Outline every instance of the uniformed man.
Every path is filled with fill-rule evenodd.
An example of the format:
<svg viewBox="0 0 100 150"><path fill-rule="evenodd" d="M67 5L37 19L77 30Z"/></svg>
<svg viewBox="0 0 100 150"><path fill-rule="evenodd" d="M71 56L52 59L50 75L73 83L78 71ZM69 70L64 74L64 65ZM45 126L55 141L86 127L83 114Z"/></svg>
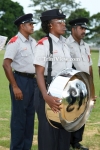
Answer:
<svg viewBox="0 0 100 150"><path fill-rule="evenodd" d="M38 134L38 150L69 150L70 144L70 133L68 132L64 129L58 129L51 126L48 121L46 117L45 110L45 101L55 113L59 111L61 103L59 100L59 98L51 96L47 94L46 84L45 84L48 74L48 63L50 56L50 52L49 47L50 47L48 39L49 36L51 39L53 48L52 49L53 55L52 62L51 81L53 76L57 75L60 71L66 68L70 68L72 67L72 63L71 61L67 61L67 59L71 59L69 49L66 43L66 39L62 35L65 33L66 29L65 20L64 20L66 16L63 14L61 10L57 9L54 9L43 12L41 17L40 18L42 23L42 27L43 31L47 34L47 37L45 37L39 41L36 47L35 54L34 64L36 69L37 80L38 84L37 95L37 111L39 123Z"/></svg>
<svg viewBox="0 0 100 150"><path fill-rule="evenodd" d="M73 59L73 67L77 70L79 70L87 73L91 75L92 79L93 78L92 67L92 63L90 51L89 45L85 42L84 43L83 39L85 35L87 27L88 29L87 22L88 24L88 19L86 18L79 18L69 21L69 23L71 26L71 34L67 39L67 44L70 49L71 56ZM82 141L82 137L84 130L85 125L77 131L71 133L71 144L73 148L79 150L77 149L82 150L88 150L90 149L83 146L80 143L78 143Z"/></svg>
<svg viewBox="0 0 100 150"><path fill-rule="evenodd" d="M17 35L10 39L10 40L7 45L4 57L3 67L8 80L9 80L10 84L11 105L11 143L10 150L30 150L32 145L33 136L34 120L34 116L35 112L34 107L34 96L36 84L35 73L35 69L33 65L34 53L34 49L36 45L36 41L30 36L33 32L34 31L34 27L33 25L34 23L32 14L26 14L22 16L15 20L14 24L17 26L19 31Z"/></svg>

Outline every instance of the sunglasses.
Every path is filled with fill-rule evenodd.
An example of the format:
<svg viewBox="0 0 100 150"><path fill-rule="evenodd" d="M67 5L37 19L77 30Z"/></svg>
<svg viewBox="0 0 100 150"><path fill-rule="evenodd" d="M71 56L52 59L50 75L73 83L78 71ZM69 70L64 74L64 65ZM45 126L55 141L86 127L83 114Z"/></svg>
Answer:
<svg viewBox="0 0 100 150"><path fill-rule="evenodd" d="M59 23L61 24L66 22L66 21L62 19L60 20L54 20L54 22Z"/></svg>

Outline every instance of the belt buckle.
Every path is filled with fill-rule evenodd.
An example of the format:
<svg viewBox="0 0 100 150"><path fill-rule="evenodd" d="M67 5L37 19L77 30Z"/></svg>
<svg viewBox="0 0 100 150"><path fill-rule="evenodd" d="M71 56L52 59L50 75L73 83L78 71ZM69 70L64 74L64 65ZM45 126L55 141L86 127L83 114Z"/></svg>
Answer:
<svg viewBox="0 0 100 150"><path fill-rule="evenodd" d="M34 78L36 78L36 74L34 74Z"/></svg>

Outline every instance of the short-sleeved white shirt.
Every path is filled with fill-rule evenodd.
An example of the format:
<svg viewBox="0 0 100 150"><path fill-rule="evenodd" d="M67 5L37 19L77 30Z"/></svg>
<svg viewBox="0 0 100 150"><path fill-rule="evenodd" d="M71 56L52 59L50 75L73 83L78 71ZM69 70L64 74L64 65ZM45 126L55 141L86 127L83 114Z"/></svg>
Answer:
<svg viewBox="0 0 100 150"><path fill-rule="evenodd" d="M9 41L6 47L5 56L4 54L4 59L8 58L13 60L12 64L11 62L11 67L15 70L21 72L31 73L35 73L35 67L33 65L34 54L34 50L36 45L36 41L30 36L29 35L29 40L27 40L19 31L18 34Z"/></svg>
<svg viewBox="0 0 100 150"><path fill-rule="evenodd" d="M70 50L71 57L73 58L73 63L76 69L87 73L89 74L89 66L93 65L92 64L91 56L90 51L89 45L82 40L81 39L80 45L76 42L72 36L71 34L67 39L66 42Z"/></svg>
<svg viewBox="0 0 100 150"><path fill-rule="evenodd" d="M62 36L59 37L61 38L58 38L52 34L51 33L48 35L52 38L53 50L52 66L52 76L54 76L62 70L66 68L72 68L72 64L71 60L70 51L66 43L66 38L65 38ZM45 68L45 72L44 75L47 75L48 63L48 58L50 57L49 42L47 37L44 38L40 40L35 48L35 53L34 64L39 65Z"/></svg>

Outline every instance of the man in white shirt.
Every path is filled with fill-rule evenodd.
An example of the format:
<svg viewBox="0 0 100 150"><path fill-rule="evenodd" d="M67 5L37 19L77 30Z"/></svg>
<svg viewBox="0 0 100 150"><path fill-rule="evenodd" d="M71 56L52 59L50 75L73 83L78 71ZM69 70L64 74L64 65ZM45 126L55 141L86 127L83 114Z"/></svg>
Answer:
<svg viewBox="0 0 100 150"><path fill-rule="evenodd" d="M33 65L34 53L34 49L36 45L36 41L30 36L33 32L34 31L34 27L33 25L34 23L32 14L26 14L22 16L21 16L15 20L14 24L18 27L18 34L12 38L11 38L6 47L6 51L5 52L3 65L6 76L9 81L10 85L11 107L11 139L10 150L30 150L32 145L33 138L34 120L35 113L34 102L34 96L36 84L35 72L35 68Z"/></svg>
<svg viewBox="0 0 100 150"><path fill-rule="evenodd" d="M74 62L73 60L73 67L77 70L85 72L91 75L92 79L93 78L92 67L92 63L90 51L89 45L83 41L84 35L85 37L86 30L88 27L87 28L88 19L86 18L78 18L73 20L72 20L68 23L70 24L72 28L71 30L71 34L67 39L67 44L70 49L70 53L72 58L73 58ZM85 125L77 131L71 133L71 144L74 149L81 150L89 150L89 149L83 146L78 142L81 142L82 141L82 137L84 130Z"/></svg>

